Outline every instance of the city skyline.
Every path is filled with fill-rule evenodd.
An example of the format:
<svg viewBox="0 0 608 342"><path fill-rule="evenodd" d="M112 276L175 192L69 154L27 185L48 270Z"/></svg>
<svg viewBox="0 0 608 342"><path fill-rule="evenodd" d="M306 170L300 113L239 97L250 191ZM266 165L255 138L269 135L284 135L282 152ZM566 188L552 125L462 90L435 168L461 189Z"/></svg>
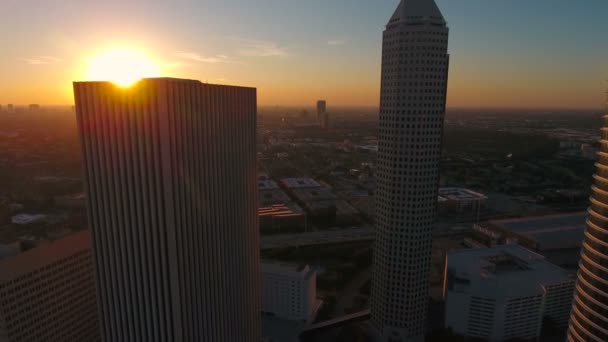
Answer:
<svg viewBox="0 0 608 342"><path fill-rule="evenodd" d="M195 78L212 83L241 84L259 88L260 105L313 105L317 98L325 98L334 105L378 106L380 71L380 34L397 1L384 0L378 3L365 1L250 3L240 0L210 1L203 4L181 1L170 6L152 1L144 7L131 3L108 1L93 5L68 0L61 5L31 1L5 1L0 6L1 12L13 14L3 19L0 42L11 47L3 56L0 71L10 81L0 84L0 103L71 104L71 80L86 80L89 60L109 50L126 46L145 53L159 65L160 75L149 75ZM608 49L601 39L607 25L601 15L608 10L608 3L600 0L586 1L584 6L564 0L555 1L543 0L532 3L519 0L506 3L471 0L455 2L439 0L438 4L449 18L455 49L450 71L448 107L566 108L601 109Z"/></svg>
<svg viewBox="0 0 608 342"><path fill-rule="evenodd" d="M7 51L0 56L0 71L6 80L0 87L0 342L102 341L334 342L513 341L608 342L608 111L608 91L607 0L489 0L202 0L60 0L1 0L0 43Z"/></svg>

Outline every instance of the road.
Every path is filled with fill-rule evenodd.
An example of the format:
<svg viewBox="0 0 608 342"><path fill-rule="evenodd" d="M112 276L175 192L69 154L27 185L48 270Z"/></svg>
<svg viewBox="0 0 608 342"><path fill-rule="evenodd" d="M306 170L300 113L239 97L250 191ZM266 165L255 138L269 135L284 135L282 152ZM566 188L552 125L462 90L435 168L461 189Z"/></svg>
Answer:
<svg viewBox="0 0 608 342"><path fill-rule="evenodd" d="M267 249L329 244L340 243L364 241L370 241L374 239L373 229L371 225L366 225L353 228L318 231L299 233L263 236L260 238L260 248L263 250ZM459 232L453 230L456 227L470 228L475 221L464 221L462 222L441 222L437 223L433 231L434 237L449 236Z"/></svg>
<svg viewBox="0 0 608 342"><path fill-rule="evenodd" d="M337 230L319 231L300 233L266 236L262 236L260 240L260 247L262 250L267 249L289 247L316 245L363 241L370 241L374 239L372 227L362 227L360 228L345 229Z"/></svg>

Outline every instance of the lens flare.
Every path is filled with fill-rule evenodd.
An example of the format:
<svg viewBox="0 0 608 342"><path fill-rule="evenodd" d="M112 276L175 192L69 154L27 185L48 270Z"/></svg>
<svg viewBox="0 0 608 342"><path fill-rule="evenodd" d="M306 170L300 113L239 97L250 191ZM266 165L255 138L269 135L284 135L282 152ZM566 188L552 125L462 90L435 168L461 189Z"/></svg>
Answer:
<svg viewBox="0 0 608 342"><path fill-rule="evenodd" d="M92 81L110 81L122 87L128 87L142 78L149 77L156 77L160 76L160 71L158 65L150 58L143 53L135 50L125 49L114 49L105 52L91 59L88 65L86 79Z"/></svg>

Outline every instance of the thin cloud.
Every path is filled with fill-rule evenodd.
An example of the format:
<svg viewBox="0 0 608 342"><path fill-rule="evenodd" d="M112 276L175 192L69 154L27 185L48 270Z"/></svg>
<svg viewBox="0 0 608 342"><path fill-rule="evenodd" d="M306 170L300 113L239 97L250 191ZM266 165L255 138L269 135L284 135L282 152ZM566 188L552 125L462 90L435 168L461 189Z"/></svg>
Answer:
<svg viewBox="0 0 608 342"><path fill-rule="evenodd" d="M252 57L280 57L289 55L286 48L280 46L274 42L257 40L249 39L237 39L241 45L239 52L242 55Z"/></svg>
<svg viewBox="0 0 608 342"><path fill-rule="evenodd" d="M224 55L219 55L211 57L205 56L199 54L194 52L189 52L181 51L174 54L174 56L179 58L193 61L201 63L212 63L210 64L226 62L228 61L228 57Z"/></svg>
<svg viewBox="0 0 608 342"><path fill-rule="evenodd" d="M34 65L43 65L48 64L57 63L62 61L62 59L56 57L50 56L35 56L37 57L22 58L21 60L29 64Z"/></svg>
<svg viewBox="0 0 608 342"><path fill-rule="evenodd" d="M188 64L180 61L173 61L171 62L167 62L163 64L163 67L166 69L174 69L183 67L188 66Z"/></svg>
<svg viewBox="0 0 608 342"><path fill-rule="evenodd" d="M329 40L328 42L327 40L327 45L334 46L339 46L347 44L345 40Z"/></svg>

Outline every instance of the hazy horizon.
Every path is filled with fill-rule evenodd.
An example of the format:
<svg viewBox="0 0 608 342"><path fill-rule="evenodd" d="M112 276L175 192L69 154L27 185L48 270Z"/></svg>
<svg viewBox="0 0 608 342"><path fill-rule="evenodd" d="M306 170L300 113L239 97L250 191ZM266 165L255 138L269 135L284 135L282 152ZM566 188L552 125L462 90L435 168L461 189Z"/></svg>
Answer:
<svg viewBox="0 0 608 342"><path fill-rule="evenodd" d="M454 111L456 110L471 111L481 110L486 111L507 111L518 112L522 111L543 112L557 112L580 111L585 111L602 112L606 111L606 106L590 107L575 107L571 108L561 107L531 107L527 108L523 107L464 107L448 106L445 111ZM54 108L69 109L75 104L48 104L31 101L32 102L18 103L0 103L1 108L0 113L8 113L6 110L6 105L11 104L15 108L27 108L29 105L34 104L40 105L42 109L49 108ZM264 109L272 109L277 108L281 109L306 110L316 110L315 103L311 104L299 104L285 105L259 104L257 108ZM328 102L328 113L333 109L379 109L379 105L332 105Z"/></svg>
<svg viewBox="0 0 608 342"><path fill-rule="evenodd" d="M169 3L151 0L144 5L122 1L89 2L66 0L60 3L29 0L7 0L0 4L1 13L9 13L0 24L0 40L6 48L0 66L5 81L0 84L0 103L22 103L59 104L72 102L72 81L90 79L114 70L101 69L94 62L115 49L130 49L144 56L146 63L135 63L136 68L148 63L156 75L195 79L207 82L257 87L259 105L283 105L300 106L313 103L318 98L326 98L331 105L376 106L379 100L380 82L380 60L382 33L387 20L398 4L398 0L367 1L363 0L256 2L242 0L174 1ZM605 80L608 76L608 50L603 33L608 31L608 23L603 17L608 11L608 0L589 0L582 3L565 0L509 1L463 0L459 1L437 0L450 28L449 51L451 55L448 108L600 108L604 102Z"/></svg>

